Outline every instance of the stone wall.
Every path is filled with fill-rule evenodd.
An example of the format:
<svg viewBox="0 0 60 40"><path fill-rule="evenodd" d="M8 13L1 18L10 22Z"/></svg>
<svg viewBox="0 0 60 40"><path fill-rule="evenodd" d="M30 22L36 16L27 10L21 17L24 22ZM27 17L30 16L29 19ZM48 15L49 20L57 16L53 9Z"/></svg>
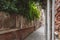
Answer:
<svg viewBox="0 0 60 40"><path fill-rule="evenodd" d="M16 18L12 15L11 17L8 13L4 12L0 12L0 30L6 29L15 28L16 27L16 23L15 25L16 22Z"/></svg>
<svg viewBox="0 0 60 40"><path fill-rule="evenodd" d="M23 16L14 14L10 15L6 12L0 12L0 40L23 40L31 33L40 27L41 25L40 18L39 20L35 20L30 22L24 17ZM12 29L13 29L13 30L12 31ZM18 30L15 30L16 29Z"/></svg>
<svg viewBox="0 0 60 40"><path fill-rule="evenodd" d="M8 13L4 12L0 12L0 30L7 29L12 29L17 28L22 29L31 27L36 26L36 27L40 25L39 22L40 24L40 20L35 20L30 22L24 17L20 15L15 14L9 15Z"/></svg>

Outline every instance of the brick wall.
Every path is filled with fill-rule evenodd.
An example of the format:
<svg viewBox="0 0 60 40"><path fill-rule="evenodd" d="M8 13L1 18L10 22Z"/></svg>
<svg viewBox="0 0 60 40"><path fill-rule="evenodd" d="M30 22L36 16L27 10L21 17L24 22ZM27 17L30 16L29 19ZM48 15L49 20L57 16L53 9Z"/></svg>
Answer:
<svg viewBox="0 0 60 40"><path fill-rule="evenodd" d="M34 31L34 27L29 28L25 29L15 31L2 34L0 34L0 40L24 40L28 35Z"/></svg>
<svg viewBox="0 0 60 40"><path fill-rule="evenodd" d="M59 2L60 2L59 0L56 0L56 2L55 9L56 7L55 12L56 10L55 19L55 27L57 31L60 25L60 6Z"/></svg>
<svg viewBox="0 0 60 40"><path fill-rule="evenodd" d="M59 37L60 33L60 0L56 0L55 3L55 14L56 12L55 17L55 32L57 32Z"/></svg>

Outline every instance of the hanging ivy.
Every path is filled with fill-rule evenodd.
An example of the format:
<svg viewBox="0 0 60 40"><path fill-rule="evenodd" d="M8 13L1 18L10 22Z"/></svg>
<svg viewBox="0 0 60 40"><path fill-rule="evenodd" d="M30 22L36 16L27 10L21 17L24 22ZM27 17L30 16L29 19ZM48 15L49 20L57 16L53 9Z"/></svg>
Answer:
<svg viewBox="0 0 60 40"><path fill-rule="evenodd" d="M35 4L36 0L35 1L33 0L0 0L0 11L9 12L9 14L18 14L22 15L28 19L29 20L34 20L35 18L39 18L40 14L40 11L38 10L36 5Z"/></svg>
<svg viewBox="0 0 60 40"><path fill-rule="evenodd" d="M35 3L36 2L31 2L30 0L29 5L30 11L28 15L30 15L27 17L31 20L33 20L40 17L40 12L37 7Z"/></svg>

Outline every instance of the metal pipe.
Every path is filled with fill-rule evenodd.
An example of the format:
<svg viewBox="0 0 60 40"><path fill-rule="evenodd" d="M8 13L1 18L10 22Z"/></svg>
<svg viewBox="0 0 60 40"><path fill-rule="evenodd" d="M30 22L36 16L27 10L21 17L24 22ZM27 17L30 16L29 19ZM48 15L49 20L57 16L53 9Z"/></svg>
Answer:
<svg viewBox="0 0 60 40"><path fill-rule="evenodd" d="M55 16L55 0L52 0L52 40L54 40L54 32L55 22L54 24L55 20L54 22L55 18L54 20Z"/></svg>
<svg viewBox="0 0 60 40"><path fill-rule="evenodd" d="M50 40L50 0L47 0L47 40Z"/></svg>

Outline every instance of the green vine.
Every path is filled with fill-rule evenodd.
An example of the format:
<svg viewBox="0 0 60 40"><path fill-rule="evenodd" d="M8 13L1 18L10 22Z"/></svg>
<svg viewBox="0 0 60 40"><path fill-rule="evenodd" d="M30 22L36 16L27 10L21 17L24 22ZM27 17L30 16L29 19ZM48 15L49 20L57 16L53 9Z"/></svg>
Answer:
<svg viewBox="0 0 60 40"><path fill-rule="evenodd" d="M29 2L29 9L30 7L29 18L31 20L33 20L40 17L40 12L37 7L35 3L36 2Z"/></svg>
<svg viewBox="0 0 60 40"><path fill-rule="evenodd" d="M41 13L40 12L35 4L36 0L35 1L33 0L34 1L30 0L0 0L0 11L9 12L9 14L18 14L22 15L28 19L29 20L31 20L38 19Z"/></svg>

